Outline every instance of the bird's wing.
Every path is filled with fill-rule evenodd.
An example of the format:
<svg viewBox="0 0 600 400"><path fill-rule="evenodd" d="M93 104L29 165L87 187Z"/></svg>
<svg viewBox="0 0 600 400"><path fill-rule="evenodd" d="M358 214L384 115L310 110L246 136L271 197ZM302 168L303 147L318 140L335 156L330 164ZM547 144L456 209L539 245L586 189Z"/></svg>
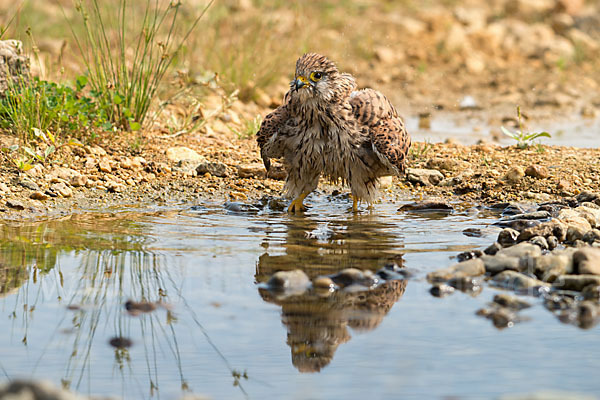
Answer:
<svg viewBox="0 0 600 400"><path fill-rule="evenodd" d="M260 148L263 162L268 172L270 168L270 158L279 158L283 156L283 148L280 144L278 138L280 130L282 129L289 117L289 112L287 103L279 107L265 117L258 132L257 131L256 139Z"/></svg>
<svg viewBox="0 0 600 400"><path fill-rule="evenodd" d="M379 92L372 89L363 89L363 90L352 92L350 102L355 117L360 126L367 127L369 136L374 150L384 163L389 165L393 169L401 173L404 169L404 162L406 157L411 143L409 134L406 130L403 122L396 110L387 98Z"/></svg>

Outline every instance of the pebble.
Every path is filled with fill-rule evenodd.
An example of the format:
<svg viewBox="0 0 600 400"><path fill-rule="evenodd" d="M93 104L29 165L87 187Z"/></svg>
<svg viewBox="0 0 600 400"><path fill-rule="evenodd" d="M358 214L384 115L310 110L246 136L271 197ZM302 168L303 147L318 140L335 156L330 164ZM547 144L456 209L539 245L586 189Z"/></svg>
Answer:
<svg viewBox="0 0 600 400"><path fill-rule="evenodd" d="M444 178L443 174L439 170L432 169L408 168L406 172L406 177L409 182L426 186L434 186L439 184Z"/></svg>
<svg viewBox="0 0 600 400"><path fill-rule="evenodd" d="M120 166L122 169L126 169L128 170L132 168L133 164L132 165L132 160L129 158L125 158L120 161Z"/></svg>
<svg viewBox="0 0 600 400"><path fill-rule="evenodd" d="M600 285L600 276L596 275L581 275L567 274L558 276L552 285L554 288L566 290L582 291L586 286L591 285Z"/></svg>
<svg viewBox="0 0 600 400"><path fill-rule="evenodd" d="M240 178L246 178L257 177L261 178L265 177L266 173L265 166L261 163L254 163L250 164L241 164L237 166L237 173Z"/></svg>
<svg viewBox="0 0 600 400"><path fill-rule="evenodd" d="M99 170L102 172L106 173L110 173L112 170L110 163L108 159L102 159L98 164Z"/></svg>
<svg viewBox="0 0 600 400"><path fill-rule="evenodd" d="M144 158L140 156L133 157L131 164L133 169L141 169L147 162Z"/></svg>
<svg viewBox="0 0 600 400"><path fill-rule="evenodd" d="M541 249L537 246L527 242L523 242L516 245L506 248L504 248L497 253L496 256L501 256L522 258L527 257L537 257L541 255Z"/></svg>
<svg viewBox="0 0 600 400"><path fill-rule="evenodd" d="M575 273L582 274L600 275L600 249L587 247L577 250L573 255L573 259Z"/></svg>
<svg viewBox="0 0 600 400"><path fill-rule="evenodd" d="M585 242L589 244L593 244L595 242L600 242L600 230L596 229L592 229L585 234L582 239Z"/></svg>
<svg viewBox="0 0 600 400"><path fill-rule="evenodd" d="M518 320L515 312L505 307L493 307L491 308L484 308L477 311L476 314L491 320L493 324L496 328L501 329L514 326L514 323Z"/></svg>
<svg viewBox="0 0 600 400"><path fill-rule="evenodd" d="M227 202L224 204L224 208L228 211L236 213L255 213L260 211L261 210L257 207L253 205L237 202Z"/></svg>
<svg viewBox="0 0 600 400"><path fill-rule="evenodd" d="M485 274L485 265L481 259L477 258L458 263L444 269L436 270L426 275L429 282L444 282L454 278L474 276L479 276Z"/></svg>
<svg viewBox="0 0 600 400"><path fill-rule="evenodd" d="M497 240L497 241L501 246L506 247L513 245L517 242L517 238L519 237L519 231L516 230L511 228L504 228L499 234Z"/></svg>
<svg viewBox="0 0 600 400"><path fill-rule="evenodd" d="M29 180L20 180L19 183L19 185L28 189L36 191L40 189L39 186L35 183Z"/></svg>
<svg viewBox="0 0 600 400"><path fill-rule="evenodd" d="M525 309L531 307L531 304L514 296L507 294L504 293L500 294L494 295L493 302L501 306L511 309L516 310L520 310Z"/></svg>
<svg viewBox="0 0 600 400"><path fill-rule="evenodd" d="M197 162L204 162L205 158L194 150L190 148L183 146L174 146L176 147L171 147L167 149L165 153L168 160L175 163L186 160Z"/></svg>
<svg viewBox="0 0 600 400"><path fill-rule="evenodd" d="M46 194L40 191L34 191L30 196L31 199L40 200L42 201L45 200L49 199L49 196Z"/></svg>
<svg viewBox="0 0 600 400"><path fill-rule="evenodd" d="M25 207L21 201L8 199L7 201L6 199L6 206L17 210L24 210L25 208Z"/></svg>
<svg viewBox="0 0 600 400"><path fill-rule="evenodd" d="M547 240L542 236L536 236L529 240L529 243L531 243L539 247L543 250L548 250L549 248L549 246Z"/></svg>
<svg viewBox="0 0 600 400"><path fill-rule="evenodd" d="M563 242L565 240L567 232L567 228L562 222L554 220L544 222L537 226L530 228L526 229L519 234L517 241L521 242L523 241L527 241L536 236L548 237L552 236L556 237L559 242Z"/></svg>
<svg viewBox="0 0 600 400"><path fill-rule="evenodd" d="M502 272L498 274L493 277L493 281L502 287L517 291L529 289L544 286L548 286L548 283L539 280L528 276L518 272L508 270Z"/></svg>
<svg viewBox="0 0 600 400"><path fill-rule="evenodd" d="M544 179L549 177L549 173L548 169L544 166L536 164L529 166L525 171L525 175L533 177L539 179Z"/></svg>
<svg viewBox="0 0 600 400"><path fill-rule="evenodd" d="M71 188L70 188L63 182L57 182L59 183L52 184L50 188L53 191L63 197L67 198L72 197L73 193Z"/></svg>
<svg viewBox="0 0 600 400"><path fill-rule="evenodd" d="M455 288L449 285L442 283L441 284L437 284L433 285L430 289L430 293L435 297L444 297L454 293L455 289Z"/></svg>
<svg viewBox="0 0 600 400"><path fill-rule="evenodd" d="M459 277L453 277L447 281L448 285L456 289L464 292L477 293L481 292L482 288L482 282L481 278L468 276L463 276Z"/></svg>
<svg viewBox="0 0 600 400"><path fill-rule="evenodd" d="M0 193L9 193L10 191L9 187L4 183L2 182L0 182Z"/></svg>
<svg viewBox="0 0 600 400"><path fill-rule="evenodd" d="M576 199L578 203L591 202L593 202L599 198L600 198L599 194L584 190L576 196Z"/></svg>
<svg viewBox="0 0 600 400"><path fill-rule="evenodd" d="M514 257L485 255L480 258L484 263L485 269L487 273L495 274L507 270L520 271L520 262L518 257Z"/></svg>
<svg viewBox="0 0 600 400"><path fill-rule="evenodd" d="M397 211L405 211L420 212L424 211L449 212L453 211L453 206L445 202L433 200L428 200L426 201L409 203L401 206Z"/></svg>
<svg viewBox="0 0 600 400"><path fill-rule="evenodd" d="M571 255L565 252L561 252L556 254L549 254L539 257L537 257L533 260L532 267L533 272L542 280L546 282L553 282L560 276L569 273L573 271L573 264Z"/></svg>
<svg viewBox="0 0 600 400"><path fill-rule="evenodd" d="M498 242L494 242L493 244L487 247L484 251L485 254L490 255L495 255L498 251L502 249L502 244L501 246Z"/></svg>
<svg viewBox="0 0 600 400"><path fill-rule="evenodd" d="M600 285L596 285L592 284L584 287L581 293L585 300L591 300L600 301Z"/></svg>
<svg viewBox="0 0 600 400"><path fill-rule="evenodd" d="M196 166L196 171L197 175L203 175L207 173L214 176L221 177L227 177L228 175L227 167L225 164L218 162L203 162Z"/></svg>
<svg viewBox="0 0 600 400"><path fill-rule="evenodd" d="M521 167L516 166L511 168L510 168L506 174L505 173L504 180L505 180L510 183L516 183L520 181L525 175L525 173Z"/></svg>
<svg viewBox="0 0 600 400"><path fill-rule="evenodd" d="M551 235L546 238L548 245L549 250L553 250L554 249L558 246L559 242L556 236Z"/></svg>

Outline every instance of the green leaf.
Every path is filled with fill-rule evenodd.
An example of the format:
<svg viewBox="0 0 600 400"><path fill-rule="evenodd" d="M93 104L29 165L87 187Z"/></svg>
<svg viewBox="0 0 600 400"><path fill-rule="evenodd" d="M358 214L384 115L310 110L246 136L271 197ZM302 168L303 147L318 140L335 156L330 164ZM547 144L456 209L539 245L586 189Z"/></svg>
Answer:
<svg viewBox="0 0 600 400"><path fill-rule="evenodd" d="M141 129L141 126L139 122L131 122L130 125L130 129L133 131L137 131Z"/></svg>
<svg viewBox="0 0 600 400"><path fill-rule="evenodd" d="M33 157L37 158L38 156L35 152L35 151L28 147L23 146L22 148L24 151L26 153Z"/></svg>
<svg viewBox="0 0 600 400"><path fill-rule="evenodd" d="M44 134L42 130L39 129L34 127L33 130L33 132L36 137L40 137L45 140L47 139L45 134Z"/></svg>
<svg viewBox="0 0 600 400"><path fill-rule="evenodd" d="M501 126L501 129L504 134L512 138L515 138L516 136L516 134L510 131L503 126Z"/></svg>
<svg viewBox="0 0 600 400"><path fill-rule="evenodd" d="M544 137L551 138L551 135L547 132L536 132L538 133L533 133L525 137L526 140L531 140L536 139L540 137Z"/></svg>
<svg viewBox="0 0 600 400"><path fill-rule="evenodd" d="M70 139L66 144L70 146L82 146L84 145L75 139Z"/></svg>
<svg viewBox="0 0 600 400"><path fill-rule="evenodd" d="M24 162L20 162L18 166L19 169L23 171L27 171L33 168L33 167L30 163Z"/></svg>
<svg viewBox="0 0 600 400"><path fill-rule="evenodd" d="M81 75L76 78L76 84L77 90L81 90L86 86L88 82L88 78L86 76L82 75Z"/></svg>
<svg viewBox="0 0 600 400"><path fill-rule="evenodd" d="M122 97L120 95L116 94L113 97L113 101L115 105L120 105L123 101Z"/></svg>
<svg viewBox="0 0 600 400"><path fill-rule="evenodd" d="M47 135L49 138L51 142L51 143L55 144L55 138L53 134L49 131L47 131Z"/></svg>
<svg viewBox="0 0 600 400"><path fill-rule="evenodd" d="M47 147L44 153L44 157L47 158L53 153L56 149L54 145L52 145Z"/></svg>

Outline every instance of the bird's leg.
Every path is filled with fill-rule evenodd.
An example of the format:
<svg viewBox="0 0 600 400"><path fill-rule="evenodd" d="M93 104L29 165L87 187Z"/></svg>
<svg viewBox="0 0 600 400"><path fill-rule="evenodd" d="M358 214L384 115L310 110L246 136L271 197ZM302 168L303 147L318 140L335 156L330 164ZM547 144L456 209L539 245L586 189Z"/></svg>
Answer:
<svg viewBox="0 0 600 400"><path fill-rule="evenodd" d="M301 193L300 195L291 202L288 208L288 212L297 212L304 211L307 209L306 208L303 204L304 199L308 196L309 193Z"/></svg>
<svg viewBox="0 0 600 400"><path fill-rule="evenodd" d="M358 210L358 206L359 198L356 196L351 194L350 197L351 199L352 197L353 203L352 210L353 212L357 212Z"/></svg>

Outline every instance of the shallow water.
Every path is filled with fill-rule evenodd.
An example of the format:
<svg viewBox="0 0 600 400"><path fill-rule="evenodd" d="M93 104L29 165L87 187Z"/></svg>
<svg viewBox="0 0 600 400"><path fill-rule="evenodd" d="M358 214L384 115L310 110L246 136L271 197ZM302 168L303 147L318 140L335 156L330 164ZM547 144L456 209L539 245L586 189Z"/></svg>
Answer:
<svg viewBox="0 0 600 400"><path fill-rule="evenodd" d="M475 144L481 140L489 142L494 142L503 146L515 145L515 140L501 133L500 126L490 126L487 120L481 117L460 117L445 115L431 119L430 129L419 128L419 119L415 117L407 118L407 128L414 141L443 142L448 138L452 138L464 145L470 145ZM551 121L545 120L528 123L526 128L528 132L547 132L552 136L548 138L544 137L534 140L535 144L539 143L546 145L569 146L584 148L598 148L600 144L600 119L583 118L579 116L569 120ZM515 131L511 127L507 126L510 130ZM500 135L495 138L492 134Z"/></svg>
<svg viewBox="0 0 600 400"><path fill-rule="evenodd" d="M425 273L452 264L458 251L489 246L497 234L495 214L467 206L452 214L407 214L395 212L400 204L378 204L373 212L349 213L349 202L320 196L308 198L313 207L302 217L269 211L229 212L218 204L201 204L140 213L129 210L78 215L60 221L0 227L0 373L6 377L46 378L86 394L144 398L175 399L190 391L217 399L445 398L476 399L546 389L560 389L593 394L600 392L597 370L600 366L599 327L585 330L561 323L534 298L527 298L534 306L523 313L532 319L500 331L487 320L476 316L474 311L488 303L498 290L486 287L478 297L460 293L441 299L430 296ZM276 270L302 268L312 277L349 267L376 270L391 261L403 264L413 277L389 282L369 292L340 292L327 296L277 296L263 289L262 283ZM169 306L136 316L128 315L123 305L128 299L162 301ZM108 340L120 336L130 338L134 345L128 349L113 349ZM480 228L482 237L462 235L465 228Z"/></svg>

